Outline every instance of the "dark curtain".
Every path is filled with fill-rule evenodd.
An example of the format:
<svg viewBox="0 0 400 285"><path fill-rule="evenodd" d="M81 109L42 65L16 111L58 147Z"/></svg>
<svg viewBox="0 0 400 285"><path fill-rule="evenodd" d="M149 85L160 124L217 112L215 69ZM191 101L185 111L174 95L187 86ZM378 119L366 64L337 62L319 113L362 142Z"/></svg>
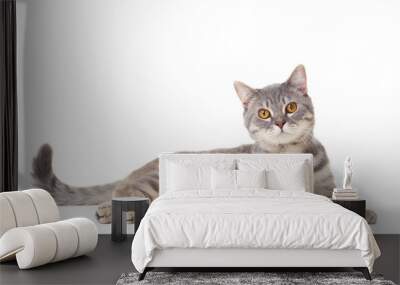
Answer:
<svg viewBox="0 0 400 285"><path fill-rule="evenodd" d="M1 138L1 146L0 191L14 191L18 189L18 164L17 109L16 71L16 5L15 0L0 0L0 61L0 104L1 112L0 116Z"/></svg>

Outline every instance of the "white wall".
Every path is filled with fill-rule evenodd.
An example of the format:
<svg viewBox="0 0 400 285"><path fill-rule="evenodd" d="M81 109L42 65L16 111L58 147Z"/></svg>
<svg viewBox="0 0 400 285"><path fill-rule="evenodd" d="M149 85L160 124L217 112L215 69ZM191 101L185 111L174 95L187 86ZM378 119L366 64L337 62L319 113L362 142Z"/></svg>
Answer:
<svg viewBox="0 0 400 285"><path fill-rule="evenodd" d="M317 120L315 133L327 149L339 183L342 178L342 163L347 154L352 155L355 165L355 183L370 207L378 213L379 219L374 231L382 233L400 233L399 130L400 115L398 111L400 87L398 81L400 62L399 17L400 3L396 1L361 0L355 1L247 1L143 0L139 1L75 0L18 0L18 22L23 40L19 47L19 65L24 77L18 91L23 105L21 117L22 137L21 181L28 181L32 157L42 143L49 142L55 149L54 167L58 176L69 183L81 185L97 184L121 178L162 151L206 149L233 146L250 141L241 119L241 106L232 88L232 80L239 79L256 87L285 80L297 63L305 64L309 79L309 90L315 105Z"/></svg>

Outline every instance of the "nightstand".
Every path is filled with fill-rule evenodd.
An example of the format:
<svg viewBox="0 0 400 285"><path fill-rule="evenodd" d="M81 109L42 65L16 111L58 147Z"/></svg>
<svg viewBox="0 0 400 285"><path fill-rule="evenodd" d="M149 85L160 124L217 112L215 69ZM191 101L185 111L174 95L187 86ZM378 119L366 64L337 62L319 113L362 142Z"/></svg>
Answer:
<svg viewBox="0 0 400 285"><path fill-rule="evenodd" d="M141 221L145 214L149 206L149 199L144 197L113 197L112 200L112 241L121 241L125 240L127 236L126 227L126 216L124 212L131 211L135 211L135 222L134 220L135 232L136 232L139 226Z"/></svg>
<svg viewBox="0 0 400 285"><path fill-rule="evenodd" d="M332 199L333 202L340 205L345 208L354 212L365 218L366 204L366 200L334 200Z"/></svg>

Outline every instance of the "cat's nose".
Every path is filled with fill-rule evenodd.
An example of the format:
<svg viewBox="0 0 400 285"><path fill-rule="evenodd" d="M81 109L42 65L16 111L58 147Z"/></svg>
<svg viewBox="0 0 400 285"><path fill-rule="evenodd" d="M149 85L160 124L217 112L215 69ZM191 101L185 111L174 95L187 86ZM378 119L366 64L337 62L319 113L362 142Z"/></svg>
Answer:
<svg viewBox="0 0 400 285"><path fill-rule="evenodd" d="M275 123L278 127L282 129L286 122L287 121L282 120L280 121L276 121Z"/></svg>

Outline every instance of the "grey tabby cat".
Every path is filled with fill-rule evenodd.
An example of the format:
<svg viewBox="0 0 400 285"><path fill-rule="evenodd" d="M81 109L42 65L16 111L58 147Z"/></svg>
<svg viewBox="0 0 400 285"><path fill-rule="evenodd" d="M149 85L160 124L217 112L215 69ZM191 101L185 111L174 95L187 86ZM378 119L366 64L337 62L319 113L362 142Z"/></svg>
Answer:
<svg viewBox="0 0 400 285"><path fill-rule="evenodd" d="M315 121L312 101L307 92L307 83L304 65L299 65L294 70L288 80L283 83L270 85L261 89L254 89L241 82L234 82L235 89L244 107L244 123L251 137L255 141L254 144L242 145L235 148L218 149L196 153L311 153L314 157L314 193L330 197L335 186L334 179L329 164L329 160L323 146L313 135L313 129ZM72 187L60 181L52 171L52 150L48 144L42 146L33 162L33 175L36 186L46 189L51 193L59 205L96 205L102 203L98 208L97 215L101 223L109 223L111 216L110 201L112 196L143 196L154 200L158 195L158 159L153 160L142 167L134 171L125 179L109 184L90 187Z"/></svg>

